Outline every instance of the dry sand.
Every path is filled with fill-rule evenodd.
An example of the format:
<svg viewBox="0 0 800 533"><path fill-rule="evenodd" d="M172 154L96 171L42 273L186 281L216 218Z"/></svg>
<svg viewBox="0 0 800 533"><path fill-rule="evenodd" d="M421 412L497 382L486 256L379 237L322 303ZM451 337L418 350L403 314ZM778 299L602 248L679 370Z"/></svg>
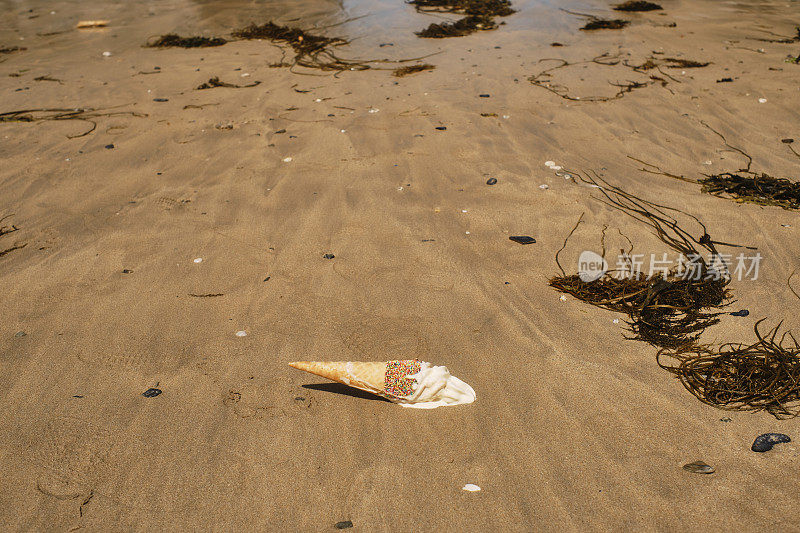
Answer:
<svg viewBox="0 0 800 533"><path fill-rule="evenodd" d="M800 137L800 66L783 62L800 47L754 40L795 33L797 1L663 1L665 12L628 16L634 23L622 31L579 32L583 20L557 7L611 17L607 2L518 1L500 29L457 39L421 41L412 34L435 20L396 0L368 2L168 2L3 2L0 47L23 46L28 49L0 56L1 112L34 108L111 107L148 115L99 118L94 133L70 140L89 126L75 121L0 124L0 216L20 229L0 238L0 249L26 244L0 258L0 522L5 530L212 530L325 531L348 519L357 531L703 530L797 529L800 519L797 479L800 451L794 442L757 455L748 448L759 433L781 431L800 441L798 420L778 421L765 413L728 413L701 404L655 363L655 348L627 339L618 315L567 299L548 287L556 252L582 212L585 220L561 257L570 272L582 248L598 250L603 225L609 225L609 250L620 248L619 228L642 253L669 251L643 227L592 198L592 192L556 175L542 164L548 160L581 171L595 170L629 191L685 210L703 219L714 239L757 246L763 257L759 280L732 283L738 307L752 311L748 318L727 317L703 336L706 341L750 341L754 322L763 316L797 331L799 303L785 283L800 258L799 214L701 195L698 186L641 171L630 155L687 177L741 168L745 159L702 124L703 120L753 157L753 170L796 178L799 160L780 139ZM324 31L356 40L338 54L358 58L432 56L436 70L398 79L383 70L331 73L270 68L282 51L266 42L234 42L219 48L153 50L140 46L150 37L166 33L225 35L234 27L272 19L306 28L334 24L362 15L368 16ZM286 365L291 360L384 360L413 356L447 366L478 392L475 404L423 412L344 393ZM527 81L558 58L581 62L608 52L637 64L655 54L712 62L705 69L662 69L675 79L646 87L609 102L567 101ZM615 94L609 83L648 79L628 69L588 63L553 72L553 80L583 97ZM229 83L262 82L256 88L192 90L214 75ZM699 459L716 467L713 476L688 474L680 466ZM78 20L111 19L106 29L73 30ZM538 243L522 247L507 238L531 234ZM164 394L146 399L140 393L156 385ZM476 494L461 490L467 482L482 487Z"/></svg>

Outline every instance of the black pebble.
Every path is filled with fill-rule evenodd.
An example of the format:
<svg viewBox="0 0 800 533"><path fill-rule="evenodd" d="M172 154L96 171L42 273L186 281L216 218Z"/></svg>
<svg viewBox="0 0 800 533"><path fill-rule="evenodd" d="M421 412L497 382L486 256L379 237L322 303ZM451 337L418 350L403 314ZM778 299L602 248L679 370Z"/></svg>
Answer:
<svg viewBox="0 0 800 533"><path fill-rule="evenodd" d="M156 388L149 388L149 389L142 393L142 396L149 398L155 397L161 394L163 390Z"/></svg>
<svg viewBox="0 0 800 533"><path fill-rule="evenodd" d="M510 240L518 243L524 245L536 243L535 239L529 236L510 236L509 238Z"/></svg>
<svg viewBox="0 0 800 533"><path fill-rule="evenodd" d="M488 98L491 96L488 94L480 94L479 97L484 98Z"/></svg>
<svg viewBox="0 0 800 533"><path fill-rule="evenodd" d="M741 317L745 317L749 315L749 310L745 309L741 309L743 310L732 312L729 314L732 316Z"/></svg>
<svg viewBox="0 0 800 533"><path fill-rule="evenodd" d="M434 128L437 130L441 130L442 131L448 129L444 126L439 126Z"/></svg>
<svg viewBox="0 0 800 533"><path fill-rule="evenodd" d="M271 276L268 276L262 281L266 282L270 280Z"/></svg>
<svg viewBox="0 0 800 533"><path fill-rule="evenodd" d="M790 144L794 142L794 139L790 138L786 138L781 140L781 142L785 144Z"/></svg>
<svg viewBox="0 0 800 533"><path fill-rule="evenodd" d="M756 438L751 448L754 452L765 452L771 450L775 444L782 443L791 442L790 437L784 434L776 433L765 433Z"/></svg>
<svg viewBox="0 0 800 533"><path fill-rule="evenodd" d="M352 521L348 520L346 521L337 522L334 527L337 529L346 529L354 527Z"/></svg>
<svg viewBox="0 0 800 533"><path fill-rule="evenodd" d="M156 102L166 102L169 100L166 98L154 98L153 101Z"/></svg>
<svg viewBox="0 0 800 533"><path fill-rule="evenodd" d="M489 178L486 183L488 185L492 185L496 184L498 180L496 178L492 177L493 178Z"/></svg>
<svg viewBox="0 0 800 533"><path fill-rule="evenodd" d="M275 134L281 134L286 133L286 130L285 129L281 129L276 131L275 130Z"/></svg>
<svg viewBox="0 0 800 533"><path fill-rule="evenodd" d="M115 147L115 145L113 144L109 144L105 145L105 148L108 149L114 149Z"/></svg>
<svg viewBox="0 0 800 533"><path fill-rule="evenodd" d="M322 256L326 259L333 259L335 256L336 255L329 253L327 253Z"/></svg>
<svg viewBox="0 0 800 533"><path fill-rule="evenodd" d="M133 273L133 270L129 269L124 269L123 268L122 273L127 274Z"/></svg>
<svg viewBox="0 0 800 533"><path fill-rule="evenodd" d="M729 78L724 78L717 80L717 83L732 82L733 82L733 79L728 77Z"/></svg>

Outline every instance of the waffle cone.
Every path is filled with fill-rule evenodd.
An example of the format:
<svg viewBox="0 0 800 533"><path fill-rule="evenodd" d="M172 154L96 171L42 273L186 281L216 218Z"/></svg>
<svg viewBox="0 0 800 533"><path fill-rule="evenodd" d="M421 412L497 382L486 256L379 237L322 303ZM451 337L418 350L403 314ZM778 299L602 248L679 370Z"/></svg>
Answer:
<svg viewBox="0 0 800 533"><path fill-rule="evenodd" d="M394 396L385 391L386 362L334 362L300 361L288 363L290 366L355 388L390 398Z"/></svg>

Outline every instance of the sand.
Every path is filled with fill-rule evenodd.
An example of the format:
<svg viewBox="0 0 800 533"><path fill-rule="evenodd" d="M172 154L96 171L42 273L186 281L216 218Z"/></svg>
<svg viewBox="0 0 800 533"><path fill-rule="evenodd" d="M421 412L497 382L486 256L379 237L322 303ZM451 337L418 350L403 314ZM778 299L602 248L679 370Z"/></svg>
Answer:
<svg viewBox="0 0 800 533"><path fill-rule="evenodd" d="M0 23L0 45L28 48L0 56L1 110L90 107L147 114L100 117L93 133L73 139L92 125L75 121L0 124L0 217L20 230L0 237L0 249L26 244L0 257L0 524L11 531L206 530L327 531L350 519L354 531L745 530L798 527L799 424L762 413L729 413L701 404L655 362L656 348L629 340L619 316L561 296L547 285L557 251L582 212L585 219L560 258L571 273L583 248L599 251L603 226L614 254L628 236L642 254L670 252L645 227L593 199L593 193L543 166L548 159L574 171L595 171L629 191L685 210L702 219L715 240L757 246L763 257L759 279L732 282L736 309L749 308L749 318L726 317L702 336L706 342L749 341L757 319L797 330L800 304L785 283L800 258L798 213L704 196L696 185L640 171L636 158L688 177L739 169L747 162L702 122L753 157L753 170L797 179L798 159L780 139L800 137L800 67L783 61L800 46L754 40L795 33L797 3L663 0L664 12L626 15L610 11L608 2L521 1L499 29L456 39L420 40L413 33L442 18L419 14L401 1L203 2L170 1L161 3L16 2L5 5ZM386 70L333 73L272 68L282 51L266 42L236 42L214 49L147 49L146 39L165 33L225 35L233 28L270 19L311 29L363 16L323 31L355 40L338 52L342 57L399 59L427 55L437 69L399 79ZM407 409L345 391L287 366L293 360L385 360L415 356L447 367L477 391L475 404L427 411ZM704 69L661 68L672 77L608 102L568 101L527 80L553 64L545 58L587 61L605 52L638 65L651 55L712 62ZM628 68L587 63L553 71L551 80L582 98L615 94L611 83L650 79ZM557 8L634 21L622 31L580 32L583 20ZM749 451L754 437L769 430L787 433L795 440L762 455ZM237 85L261 81L256 88L193 90L213 76ZM716 468L713 475L688 474L681 466L700 459ZM105 29L75 30L78 20L111 20ZM531 235L537 244L518 245L510 235ZM150 399L140 394L153 386L164 392Z"/></svg>

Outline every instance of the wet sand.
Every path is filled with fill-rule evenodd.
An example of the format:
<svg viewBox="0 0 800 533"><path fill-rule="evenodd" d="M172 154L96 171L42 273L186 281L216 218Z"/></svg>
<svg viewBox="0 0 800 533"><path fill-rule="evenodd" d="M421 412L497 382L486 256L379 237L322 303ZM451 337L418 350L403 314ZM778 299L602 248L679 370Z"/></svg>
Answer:
<svg viewBox="0 0 800 533"><path fill-rule="evenodd" d="M96 131L73 139L92 125L73 120L0 124L0 225L20 228L0 238L0 250L25 245L0 257L0 521L7 530L217 530L326 531L349 519L357 531L718 530L797 527L796 471L800 453L794 441L761 455L749 450L756 435L776 430L800 440L797 420L778 421L765 413L729 413L701 404L655 362L656 348L628 339L620 316L559 295L546 282L558 271L553 257L582 212L585 219L560 258L571 273L582 249L598 250L607 224L609 251L625 246L618 229L646 254L671 252L644 227L593 198L593 193L545 167L548 159L573 171L593 171L631 192L684 210L702 219L715 240L757 246L763 258L758 280L733 281L734 309L749 308L749 317L726 317L702 336L705 342L749 341L758 318L798 331L800 302L785 283L800 258L798 213L705 196L696 185L641 171L629 155L686 177L740 169L747 161L704 124L753 157L753 170L796 179L799 160L780 139L800 139L800 66L783 61L800 46L754 40L793 34L798 15L793 2L664 1L661 13L620 15L634 22L621 31L580 32L584 20L557 7L615 19L606 2L519 2L497 30L447 40L421 40L412 33L442 18L419 14L399 0L359 4L309 0L272 3L163 2L159 4L5 3L0 21L0 46L28 48L0 56L0 113L22 109L90 107L140 113L98 118ZM387 360L412 356L446 366L478 393L475 404L424 411L347 394L285 364L294 360ZM323 32L354 40L336 53L345 58L425 58L437 69L397 79L387 70L333 73L270 67L283 53L268 42L246 41L209 49L148 49L146 39L165 33L227 35L233 27L269 20L309 28L340 24ZM677 57L711 63L706 68L661 68L671 77L605 103L585 100L618 92L610 83L651 80L630 68L586 63L552 71L551 81L584 101L569 101L527 80L562 59L580 63L604 54L639 65L649 57ZM237 85L261 81L256 88L193 90L213 76ZM714 475L692 475L680 467L698 459L716 467ZM72 31L78 20L110 18L107 29ZM507 237L533 235L537 244L520 246ZM153 386L164 392L153 399L140 394ZM482 487L480 493L461 490L467 482Z"/></svg>

